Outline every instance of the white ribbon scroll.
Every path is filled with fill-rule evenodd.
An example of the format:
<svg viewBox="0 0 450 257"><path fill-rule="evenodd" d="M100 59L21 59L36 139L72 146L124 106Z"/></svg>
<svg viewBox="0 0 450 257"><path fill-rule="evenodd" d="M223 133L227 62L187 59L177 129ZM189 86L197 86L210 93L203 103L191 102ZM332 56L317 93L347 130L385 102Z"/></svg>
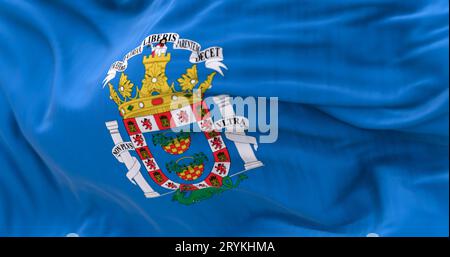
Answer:
<svg viewBox="0 0 450 257"><path fill-rule="evenodd" d="M200 44L189 39L183 39L176 33L162 33L158 34L153 34L146 37L141 43L141 44L126 54L122 60L114 62L110 67L104 80L103 81L103 87L115 77L117 72L122 72L126 70L128 65L128 60L142 53L145 46L150 46L153 50L153 44L159 42L163 39L166 39L166 42L173 43L173 49L189 50L191 54L189 58L189 62L194 63L205 63L205 67L216 71L223 76L222 68L227 69L226 65L222 63L223 59L223 48L215 46L202 50Z"/></svg>

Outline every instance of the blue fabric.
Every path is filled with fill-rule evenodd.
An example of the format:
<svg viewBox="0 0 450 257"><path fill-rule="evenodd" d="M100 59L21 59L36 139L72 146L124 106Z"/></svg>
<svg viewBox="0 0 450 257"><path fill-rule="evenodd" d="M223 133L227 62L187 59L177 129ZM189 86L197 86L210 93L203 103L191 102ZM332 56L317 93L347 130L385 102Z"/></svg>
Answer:
<svg viewBox="0 0 450 257"><path fill-rule="evenodd" d="M448 236L449 198L449 113L448 90L449 80L448 1L339 0L319 1L144 1L12 1L0 0L0 236L62 236L75 232L82 236L366 236L369 232L383 236ZM112 140L103 122L118 118L117 109L101 83L110 65L138 45L148 34L174 32L200 43L204 47L218 45L224 48L225 64L230 68L208 94L279 97L279 138L274 144L261 144L257 154L266 167L253 170L238 188L191 206L181 205L166 198L148 199L124 177L125 167L111 155Z"/></svg>

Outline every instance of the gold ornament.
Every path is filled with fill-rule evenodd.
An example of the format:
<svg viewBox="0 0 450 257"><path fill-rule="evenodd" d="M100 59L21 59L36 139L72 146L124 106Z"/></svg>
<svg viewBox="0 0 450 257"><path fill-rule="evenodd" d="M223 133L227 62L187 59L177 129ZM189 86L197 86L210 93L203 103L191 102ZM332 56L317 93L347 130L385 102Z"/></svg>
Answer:
<svg viewBox="0 0 450 257"><path fill-rule="evenodd" d="M196 65L194 65L189 69L187 69L186 73L182 75L183 76L176 81L178 81L180 86L181 86L182 91L187 92L192 92L193 89L198 82L198 78Z"/></svg>
<svg viewBox="0 0 450 257"><path fill-rule="evenodd" d="M111 83L109 83L110 93L110 97L118 106L120 112L124 118L143 116L169 111L178 108L200 101L205 91L211 87L212 81L216 72L213 72L207 76L207 79L198 85L199 94L194 94L195 88L199 83L196 64L187 69L185 74L177 80L181 89L182 90L176 91L173 81L169 87L168 80L165 72L166 66L171 57L169 53L158 56L143 56L143 62L145 69L145 73L140 89L133 84L123 72L120 76L118 88L119 95ZM136 96L132 97L133 88Z"/></svg>

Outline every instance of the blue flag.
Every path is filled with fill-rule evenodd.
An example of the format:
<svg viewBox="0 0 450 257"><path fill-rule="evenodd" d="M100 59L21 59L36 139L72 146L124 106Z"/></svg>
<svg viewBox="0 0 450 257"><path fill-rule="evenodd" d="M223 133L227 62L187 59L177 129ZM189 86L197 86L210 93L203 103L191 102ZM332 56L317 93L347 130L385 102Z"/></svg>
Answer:
<svg viewBox="0 0 450 257"><path fill-rule="evenodd" d="M1 1L0 25L0 236L412 236L448 236L449 195L448 106L448 1L335 1L139 1Z"/></svg>

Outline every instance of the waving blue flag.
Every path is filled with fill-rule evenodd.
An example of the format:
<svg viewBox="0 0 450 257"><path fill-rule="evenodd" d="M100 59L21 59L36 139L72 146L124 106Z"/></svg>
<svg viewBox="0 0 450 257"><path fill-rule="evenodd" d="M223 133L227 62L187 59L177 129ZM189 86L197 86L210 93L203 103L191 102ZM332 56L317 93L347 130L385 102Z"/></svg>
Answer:
<svg viewBox="0 0 450 257"><path fill-rule="evenodd" d="M147 1L143 0L113 1L0 1L0 236L227 236L448 236L449 198L448 1L337 0L321 1Z"/></svg>

